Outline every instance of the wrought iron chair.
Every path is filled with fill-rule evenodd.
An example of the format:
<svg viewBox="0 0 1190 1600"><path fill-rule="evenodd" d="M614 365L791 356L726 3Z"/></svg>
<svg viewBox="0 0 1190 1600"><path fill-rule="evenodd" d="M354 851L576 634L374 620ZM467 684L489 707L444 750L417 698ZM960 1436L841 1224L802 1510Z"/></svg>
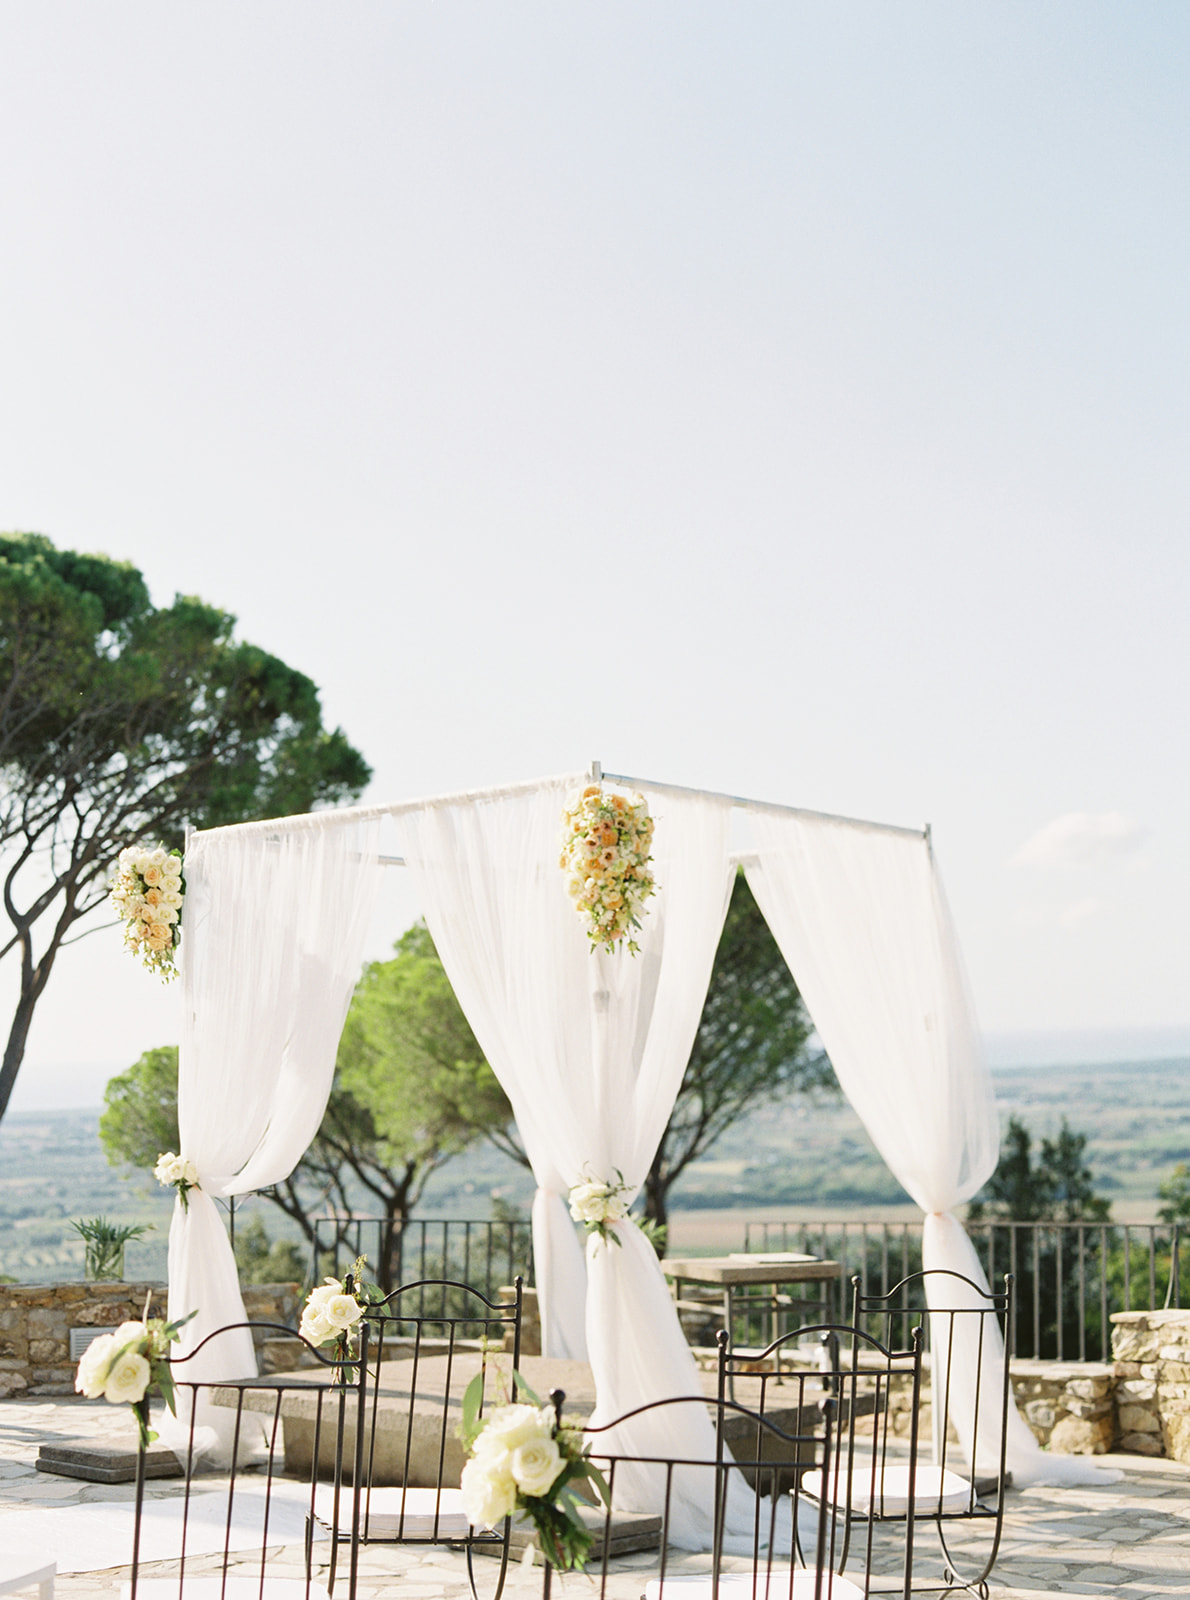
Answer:
<svg viewBox="0 0 1190 1600"><path fill-rule="evenodd" d="M864 1293L860 1277L853 1278L855 1340L866 1328L887 1341L911 1324L927 1324L932 1459L916 1461L915 1516L935 1522L943 1559L942 1582L915 1585L914 1592L966 1590L985 1598L1002 1537L1005 1491L1012 1483L1006 1468L1008 1415L1012 1402L1006 1334L1012 1315L1013 1278L1006 1275L1003 1290L988 1290L963 1275L949 1270L932 1270L908 1276L883 1295ZM875 1475L865 1493L848 1500L848 1522L861 1518L871 1521L906 1517L898 1475L886 1470ZM847 1441L841 1445L841 1456L851 1447Z"/></svg>
<svg viewBox="0 0 1190 1600"><path fill-rule="evenodd" d="M170 1359L178 1419L157 1422L183 1469L183 1477L153 1484L151 1497L146 1494L145 1448L138 1449L130 1579L121 1586L122 1600L329 1600L327 1588L312 1576L309 1537L320 1460L329 1460L335 1492L341 1488L347 1430L356 1404L354 1390L346 1386L344 1366L307 1346L316 1363L312 1370L275 1377L216 1381L187 1375L210 1364L197 1359L222 1335L271 1326L241 1323L212 1333L190 1353ZM353 1600L357 1564L353 1555L347 1600ZM292 1329L277 1327L270 1330L292 1336ZM292 1576L305 1565L306 1578Z"/></svg>
<svg viewBox="0 0 1190 1600"><path fill-rule="evenodd" d="M402 1286L367 1307L360 1322L354 1417L348 1428L350 1459L343 1475L345 1485L320 1484L315 1496L312 1521L332 1538L332 1553L328 1586L333 1592L340 1546L445 1544L465 1550L473 1594L479 1595L472 1558L477 1548L499 1557L499 1569L484 1575L494 1586L491 1600L499 1600L507 1570L510 1531L473 1529L463 1508L459 1479L465 1456L459 1435L462 1395L477 1373L482 1380L484 1406L514 1398L522 1316L522 1282L517 1278L511 1302L492 1302L476 1289L451 1280L427 1280Z"/></svg>
<svg viewBox="0 0 1190 1600"><path fill-rule="evenodd" d="M845 1573L851 1588L836 1593L912 1593L918 1418L923 1366L923 1340L920 1328L911 1330L907 1345L895 1348L851 1327L814 1325L789 1332L760 1352L733 1353L725 1332L719 1337L718 1392L721 1407L731 1390L746 1393L758 1415L799 1433L813 1429L815 1410L828 1395L836 1414L835 1443L825 1466L811 1461L796 1467L793 1493L821 1513L827 1528L827 1572L837 1587ZM873 1484L897 1480L901 1528L891 1537L879 1532L870 1511ZM853 1541L853 1525L861 1519L867 1524L862 1547ZM795 1518L794 1540L802 1536Z"/></svg>

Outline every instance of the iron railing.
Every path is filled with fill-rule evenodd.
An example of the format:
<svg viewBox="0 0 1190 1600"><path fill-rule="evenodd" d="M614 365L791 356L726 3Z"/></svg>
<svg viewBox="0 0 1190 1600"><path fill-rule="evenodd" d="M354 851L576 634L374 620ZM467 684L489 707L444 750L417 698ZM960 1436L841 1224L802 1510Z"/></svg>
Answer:
<svg viewBox="0 0 1190 1600"><path fill-rule="evenodd" d="M1015 1357L1075 1361L1110 1361L1113 1312L1177 1307L1190 1302L1190 1252L1181 1250L1180 1225L1083 1222L980 1222L967 1226L991 1283L1011 1271L1017 1285L1009 1348ZM921 1269L922 1222L792 1222L745 1223L745 1249L750 1252L803 1252L839 1261L843 1270L835 1285L831 1320L849 1320L852 1275L863 1276L867 1292L886 1293L904 1276Z"/></svg>
<svg viewBox="0 0 1190 1600"><path fill-rule="evenodd" d="M517 1276L532 1283L532 1226L527 1220L481 1221L451 1219L389 1219L378 1217L316 1218L311 1274L312 1282L326 1275L340 1277L358 1256L367 1255L371 1276L387 1290L414 1281L449 1279L465 1284L494 1302L501 1287L512 1284ZM436 1308L422 1302L416 1314L427 1316Z"/></svg>

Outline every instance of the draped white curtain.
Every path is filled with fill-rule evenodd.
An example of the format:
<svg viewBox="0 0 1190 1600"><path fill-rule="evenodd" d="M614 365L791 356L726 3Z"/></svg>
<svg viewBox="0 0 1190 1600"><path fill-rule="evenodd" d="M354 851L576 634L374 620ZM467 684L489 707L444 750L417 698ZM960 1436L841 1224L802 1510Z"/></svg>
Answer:
<svg viewBox="0 0 1190 1600"><path fill-rule="evenodd" d="M428 804L399 814L403 853L439 954L482 1049L509 1097L538 1187L533 1210L535 1259L545 1355L590 1360L602 1420L661 1397L700 1392L698 1377L654 1252L633 1223L617 1225L618 1245L589 1239L585 1266L565 1196L584 1177L614 1182L619 1172L632 1197L643 1182L679 1089L705 997L731 885L728 859L729 801L670 795L652 797L654 869L658 887L636 936L641 954L593 952L558 865L562 809L568 791L585 780L562 777L532 791ZM691 1407L689 1451L674 1448L674 1415L667 1416L664 1454L703 1454L714 1447L704 1409Z"/></svg>
<svg viewBox="0 0 1190 1600"><path fill-rule="evenodd" d="M983 1060L956 939L928 842L923 835L810 815L756 810L749 814L759 850L746 869L750 887L787 961L842 1087L889 1168L927 1216L923 1237L923 1268L961 1272L986 1287L986 1276L954 1209L974 1196L995 1170L999 1149L998 1122L989 1073ZM1015 1410L1011 1416L1008 1465L1017 1483L1102 1481L1104 1473L1078 1458L1045 1456ZM964 1383L971 1397L978 1379L974 1364L957 1359L951 1384Z"/></svg>
<svg viewBox="0 0 1190 1600"><path fill-rule="evenodd" d="M235 1264L215 1200L259 1189L286 1178L316 1135L330 1091L339 1037L360 967L378 885L376 822L338 821L331 814L192 835L185 854L186 904L182 962L183 1017L178 1102L181 1151L199 1170L199 1189L190 1191L188 1210L176 1203L169 1239L170 1318L199 1312L183 1333L183 1350L191 1350L214 1328L245 1320ZM193 1363L195 1378L249 1376L256 1371L251 1339L245 1334L218 1340Z"/></svg>

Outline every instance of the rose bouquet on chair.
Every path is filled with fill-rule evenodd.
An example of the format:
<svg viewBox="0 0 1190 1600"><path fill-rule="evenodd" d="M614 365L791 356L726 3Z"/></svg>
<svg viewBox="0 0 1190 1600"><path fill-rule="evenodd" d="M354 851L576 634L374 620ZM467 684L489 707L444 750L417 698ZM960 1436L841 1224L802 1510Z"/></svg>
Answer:
<svg viewBox="0 0 1190 1600"><path fill-rule="evenodd" d="M332 1345L334 1360L346 1364L354 1353L354 1329L368 1304L381 1297L378 1287L362 1281L367 1258L360 1255L342 1281L330 1277L309 1293L299 1325L299 1335L315 1348ZM355 1380L355 1369L345 1364L336 1376L336 1381L346 1385Z"/></svg>
<svg viewBox="0 0 1190 1600"><path fill-rule="evenodd" d="M482 1415L483 1375L474 1377L463 1397L461 1436L469 1454L460 1478L464 1508L473 1526L494 1528L502 1519L519 1513L534 1523L546 1561L561 1570L582 1572L594 1537L582 1519L577 1487L584 1483L605 1506L610 1503L607 1482L590 1459L580 1430L562 1427L560 1393L553 1405L543 1405L516 1374L517 1389L530 1403L503 1404Z"/></svg>
<svg viewBox="0 0 1190 1600"><path fill-rule="evenodd" d="M172 1322L148 1318L150 1294L143 1320L127 1322L90 1343L79 1361L74 1388L88 1399L102 1398L114 1404L129 1403L137 1422L140 1449L145 1451L159 1437L150 1427L150 1399L153 1392L159 1393L171 1413L176 1414L174 1385L168 1358L170 1346L178 1339L180 1330L197 1312Z"/></svg>

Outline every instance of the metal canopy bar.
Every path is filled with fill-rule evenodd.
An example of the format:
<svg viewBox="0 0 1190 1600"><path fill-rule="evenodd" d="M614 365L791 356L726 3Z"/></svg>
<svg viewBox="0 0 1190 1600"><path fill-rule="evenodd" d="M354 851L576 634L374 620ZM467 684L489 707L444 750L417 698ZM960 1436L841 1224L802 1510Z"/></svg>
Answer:
<svg viewBox="0 0 1190 1600"><path fill-rule="evenodd" d="M599 769L599 774L604 781L656 792L695 796L724 801L744 809L771 812L845 824L867 830L892 833L915 838L929 838L929 826L913 828L828 813L683 786L656 782L652 780L605 772Z"/></svg>
<svg viewBox="0 0 1190 1600"><path fill-rule="evenodd" d="M547 786L557 787L604 781L663 794L688 795L723 801L740 808L840 823L862 829L930 840L929 826L913 828L850 817L603 771L598 761L591 764L590 773L572 772L496 787L466 791L391 804L323 810L289 817L229 825L192 833L190 838L202 838L225 833L273 835L329 825L344 825L402 814L427 807L438 807L478 800L493 800L527 793ZM384 865L404 865L402 858L382 857Z"/></svg>

